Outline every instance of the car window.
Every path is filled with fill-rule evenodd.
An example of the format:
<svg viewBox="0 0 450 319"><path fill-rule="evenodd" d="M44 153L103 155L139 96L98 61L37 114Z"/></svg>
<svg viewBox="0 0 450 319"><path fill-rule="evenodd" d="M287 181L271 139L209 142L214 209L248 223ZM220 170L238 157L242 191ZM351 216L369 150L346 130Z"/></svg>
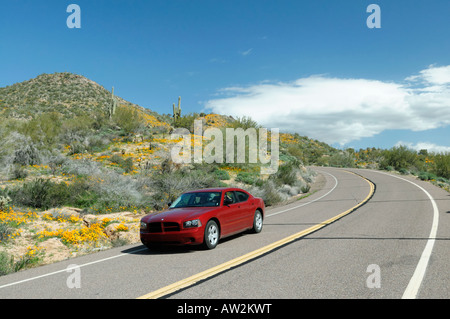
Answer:
<svg viewBox="0 0 450 319"><path fill-rule="evenodd" d="M245 193L240 191L237 191L235 192L236 196L237 202L243 202L247 201L247 200L249 197L249 195Z"/></svg>
<svg viewBox="0 0 450 319"><path fill-rule="evenodd" d="M221 194L220 192L199 192L195 193L187 193L183 194L174 201L170 207L172 208L189 207L204 207L219 206L220 202Z"/></svg>
<svg viewBox="0 0 450 319"><path fill-rule="evenodd" d="M232 204L237 202L237 200L236 200L234 191L230 191L225 193L225 197L229 197L231 200L231 202Z"/></svg>

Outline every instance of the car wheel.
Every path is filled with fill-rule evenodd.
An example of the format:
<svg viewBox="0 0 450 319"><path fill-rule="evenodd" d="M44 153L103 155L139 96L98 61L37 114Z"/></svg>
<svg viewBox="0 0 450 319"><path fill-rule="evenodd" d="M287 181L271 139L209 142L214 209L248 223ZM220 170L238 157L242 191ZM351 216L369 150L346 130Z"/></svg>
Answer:
<svg viewBox="0 0 450 319"><path fill-rule="evenodd" d="M205 229L204 238L204 246L208 249L214 249L217 245L219 241L219 237L220 233L219 228L217 224L214 220L210 220L206 225Z"/></svg>
<svg viewBox="0 0 450 319"><path fill-rule="evenodd" d="M263 216L260 210L256 210L255 213L254 218L252 231L255 233L260 233L263 227Z"/></svg>

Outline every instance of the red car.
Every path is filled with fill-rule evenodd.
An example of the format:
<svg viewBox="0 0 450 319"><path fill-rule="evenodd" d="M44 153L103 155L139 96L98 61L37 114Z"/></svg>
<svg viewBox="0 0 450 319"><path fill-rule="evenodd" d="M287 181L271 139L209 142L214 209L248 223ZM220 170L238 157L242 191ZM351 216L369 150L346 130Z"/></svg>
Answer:
<svg viewBox="0 0 450 319"><path fill-rule="evenodd" d="M160 213L147 215L141 219L140 228L140 236L142 243L148 247L156 244L191 245L203 244L206 248L211 249L216 247L220 239L229 236L248 230L258 233L262 231L265 206L262 199L253 196L245 190L237 188L215 188L192 191L184 193L173 202L168 209Z"/></svg>

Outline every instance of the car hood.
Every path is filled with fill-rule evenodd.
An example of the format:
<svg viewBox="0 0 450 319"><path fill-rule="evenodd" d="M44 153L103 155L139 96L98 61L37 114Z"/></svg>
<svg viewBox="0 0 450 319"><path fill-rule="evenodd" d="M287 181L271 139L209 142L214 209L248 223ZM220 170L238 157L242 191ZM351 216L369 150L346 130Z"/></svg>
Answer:
<svg viewBox="0 0 450 319"><path fill-rule="evenodd" d="M166 210L159 213L153 214L148 215L142 218L142 222L143 221L147 223L156 222L160 222L162 218L165 221L181 222L179 221L184 220L194 219L203 214L217 209L217 207L185 207L183 208L175 208Z"/></svg>

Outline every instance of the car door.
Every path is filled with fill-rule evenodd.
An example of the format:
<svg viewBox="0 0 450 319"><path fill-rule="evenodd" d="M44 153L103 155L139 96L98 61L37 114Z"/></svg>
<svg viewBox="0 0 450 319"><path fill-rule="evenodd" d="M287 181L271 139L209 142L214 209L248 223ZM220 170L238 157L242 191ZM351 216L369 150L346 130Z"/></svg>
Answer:
<svg viewBox="0 0 450 319"><path fill-rule="evenodd" d="M221 223L221 231L223 236L231 235L239 230L240 218L241 218L240 213L240 206L236 199L234 191L227 191L224 195L223 204L220 221ZM224 203L227 196L230 200L231 198L231 202L227 204Z"/></svg>
<svg viewBox="0 0 450 319"><path fill-rule="evenodd" d="M246 193L241 191L235 191L235 195L238 205L240 219L239 226L240 229L244 229L247 228L252 227L253 223L255 209L254 204L254 202L249 200L250 196Z"/></svg>

